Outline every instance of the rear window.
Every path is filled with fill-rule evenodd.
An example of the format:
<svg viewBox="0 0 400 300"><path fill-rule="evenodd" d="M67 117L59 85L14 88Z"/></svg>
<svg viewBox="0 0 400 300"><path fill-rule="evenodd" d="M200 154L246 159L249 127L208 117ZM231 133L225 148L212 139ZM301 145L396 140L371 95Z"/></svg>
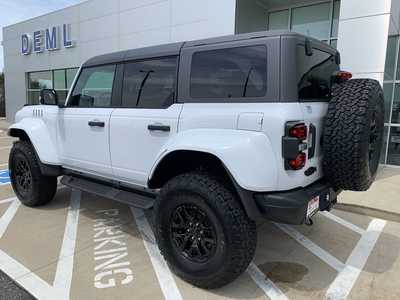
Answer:
<svg viewBox="0 0 400 300"><path fill-rule="evenodd" d="M124 107L155 108L165 108L171 105L174 100L177 70L177 57L164 57L166 58L153 59L126 63L124 73L122 103Z"/></svg>
<svg viewBox="0 0 400 300"><path fill-rule="evenodd" d="M297 68L298 96L300 100L309 101L315 99L324 99L329 100L331 97L332 87L333 81L332 81L334 72L338 71L339 67L336 62L335 55L318 49L313 48L313 53L310 57L305 54L305 47L299 45L297 48Z"/></svg>
<svg viewBox="0 0 400 300"><path fill-rule="evenodd" d="M190 80L190 94L192 98L235 98L258 97L265 96L267 88L266 84L267 80L267 50L265 46L252 46L222 49L203 51L193 53Z"/></svg>

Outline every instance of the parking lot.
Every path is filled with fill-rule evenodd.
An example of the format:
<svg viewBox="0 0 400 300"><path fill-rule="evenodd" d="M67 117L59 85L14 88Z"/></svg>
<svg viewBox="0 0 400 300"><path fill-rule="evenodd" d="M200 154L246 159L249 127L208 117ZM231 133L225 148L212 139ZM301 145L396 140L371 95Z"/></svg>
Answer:
<svg viewBox="0 0 400 300"><path fill-rule="evenodd" d="M258 227L258 245L255 259L246 272L232 284L218 290L206 291L194 287L184 282L172 274L158 251L151 228L151 211L146 212L102 198L60 186L55 198L49 205L38 208L30 208L20 205L6 179L8 173L0 171L0 269L35 298L42 299L261 299L400 299L400 224L380 219L337 210L315 216L313 226L290 226L266 222ZM9 150L12 141L3 131L0 135L0 170L6 170ZM8 299L9 288L0 286L0 299Z"/></svg>

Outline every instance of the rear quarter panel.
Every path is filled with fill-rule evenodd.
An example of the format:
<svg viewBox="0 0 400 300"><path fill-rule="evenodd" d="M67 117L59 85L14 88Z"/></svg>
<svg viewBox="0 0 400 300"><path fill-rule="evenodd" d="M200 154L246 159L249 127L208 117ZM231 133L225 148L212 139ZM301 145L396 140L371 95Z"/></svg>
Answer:
<svg viewBox="0 0 400 300"><path fill-rule="evenodd" d="M179 121L178 134L171 144L175 144L174 148L185 147L191 147L191 149L204 149L220 158L232 174L240 186L246 189L261 192L286 190L309 185L322 176L319 170L311 176L305 176L304 171L308 168L315 165L316 161L307 161L305 168L299 171L285 170L282 155L282 137L284 133L285 123L289 121L304 120L303 107L298 103L185 103ZM253 114L258 121L259 114L263 115L261 130L241 130L238 121L241 114ZM315 117L323 112L323 107L321 111L314 110ZM186 137L186 141L181 143L177 141L181 137Z"/></svg>

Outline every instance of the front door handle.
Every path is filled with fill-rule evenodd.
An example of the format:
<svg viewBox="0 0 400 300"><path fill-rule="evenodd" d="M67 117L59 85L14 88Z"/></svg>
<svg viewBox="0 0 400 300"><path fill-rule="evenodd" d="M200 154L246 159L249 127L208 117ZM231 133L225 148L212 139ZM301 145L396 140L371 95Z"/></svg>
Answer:
<svg viewBox="0 0 400 300"><path fill-rule="evenodd" d="M158 124L149 124L148 126L148 130L151 131L159 131L170 132L170 126L166 125Z"/></svg>
<svg viewBox="0 0 400 300"><path fill-rule="evenodd" d="M105 122L101 121L93 120L94 121L89 121L88 124L90 127L105 127Z"/></svg>

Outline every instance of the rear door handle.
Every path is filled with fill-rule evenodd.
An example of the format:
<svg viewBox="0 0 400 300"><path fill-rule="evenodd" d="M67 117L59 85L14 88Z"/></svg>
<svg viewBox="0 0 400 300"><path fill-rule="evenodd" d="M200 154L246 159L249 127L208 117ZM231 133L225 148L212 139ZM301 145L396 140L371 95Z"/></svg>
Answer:
<svg viewBox="0 0 400 300"><path fill-rule="evenodd" d="M159 131L170 132L170 126L166 125L158 124L149 124L148 126L148 130L151 131Z"/></svg>
<svg viewBox="0 0 400 300"><path fill-rule="evenodd" d="M93 120L94 121L89 121L88 124L90 127L105 127L105 122L101 121Z"/></svg>

